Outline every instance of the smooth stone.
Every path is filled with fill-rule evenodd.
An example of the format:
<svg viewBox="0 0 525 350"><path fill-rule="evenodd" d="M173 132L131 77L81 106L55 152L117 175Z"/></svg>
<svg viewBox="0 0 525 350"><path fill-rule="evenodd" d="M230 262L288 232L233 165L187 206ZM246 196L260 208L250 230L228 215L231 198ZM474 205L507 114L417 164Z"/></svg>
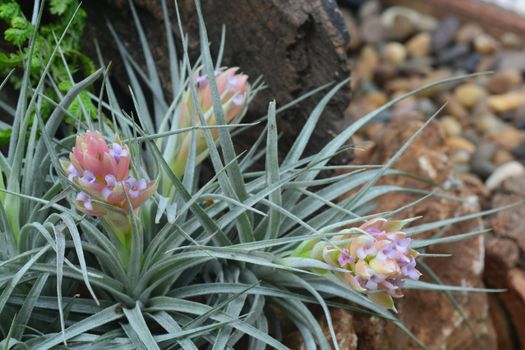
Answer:
<svg viewBox="0 0 525 350"><path fill-rule="evenodd" d="M525 129L525 115L524 115L519 118L518 119L516 122L516 127L519 129Z"/></svg>
<svg viewBox="0 0 525 350"><path fill-rule="evenodd" d="M521 143L516 147L512 150L512 154L517 158L521 160L525 160L525 141L524 141Z"/></svg>
<svg viewBox="0 0 525 350"><path fill-rule="evenodd" d="M502 113L515 110L523 104L525 103L525 91L512 91L507 93L498 95L490 96L488 99L488 105L494 112L498 113Z"/></svg>
<svg viewBox="0 0 525 350"><path fill-rule="evenodd" d="M513 156L510 152L503 149L498 149L495 154L493 158L493 163L498 166L511 161L515 160Z"/></svg>
<svg viewBox="0 0 525 350"><path fill-rule="evenodd" d="M499 48L500 44L491 36L487 34L481 34L474 39L474 47L476 51L482 54L491 54L495 52Z"/></svg>
<svg viewBox="0 0 525 350"><path fill-rule="evenodd" d="M380 85L382 85L398 76L398 68L391 64L385 63L383 62L377 66L377 68L374 72L373 78L376 83Z"/></svg>
<svg viewBox="0 0 525 350"><path fill-rule="evenodd" d="M445 48L435 53L437 56L437 62L440 64L445 64L450 63L464 57L470 53L470 49L468 45L464 44L459 44L449 48Z"/></svg>
<svg viewBox="0 0 525 350"><path fill-rule="evenodd" d="M474 53L469 53L467 56L459 58L458 60L453 63L455 68L462 69L470 73L478 70L480 65L483 61L483 59L482 55L476 52L472 52Z"/></svg>
<svg viewBox="0 0 525 350"><path fill-rule="evenodd" d="M476 84L472 83L466 83L459 86L455 89L454 94L460 103L464 106L468 108L472 108L474 106L482 99L487 95L486 91L480 86Z"/></svg>
<svg viewBox="0 0 525 350"><path fill-rule="evenodd" d="M462 131L462 127L461 125L454 117L450 116L445 116L440 119L440 121L441 125L446 136L450 137L453 136L458 136L460 135Z"/></svg>
<svg viewBox="0 0 525 350"><path fill-rule="evenodd" d="M440 52L449 46L454 40L456 33L460 26L460 22L458 18L453 16L448 16L439 22L436 28L432 32L432 43L431 41L432 52L436 53Z"/></svg>
<svg viewBox="0 0 525 350"><path fill-rule="evenodd" d="M497 63L498 68L503 69L515 69L521 72L525 72L525 51L506 50L502 50L496 54L498 65Z"/></svg>
<svg viewBox="0 0 525 350"><path fill-rule="evenodd" d="M474 120L474 126L477 131L485 135L490 135L495 133L499 131L503 128L503 124L497 117L490 113L484 113Z"/></svg>
<svg viewBox="0 0 525 350"><path fill-rule="evenodd" d="M454 117L464 126L468 121L469 113L465 107L459 102L455 96L447 93L444 93L439 100L439 105L446 103L445 107L444 112Z"/></svg>
<svg viewBox="0 0 525 350"><path fill-rule="evenodd" d="M517 176L521 176L525 174L525 169L522 164L516 161L512 161L501 165L495 169L495 170L489 177L486 181L485 184L488 189L493 190L497 188L504 181L509 178Z"/></svg>
<svg viewBox="0 0 525 350"><path fill-rule="evenodd" d="M474 158L488 161L492 159L497 150L497 145L494 143L482 141L479 145L474 155Z"/></svg>
<svg viewBox="0 0 525 350"><path fill-rule="evenodd" d="M379 14L381 9L381 5L379 1L375 0L369 0L365 2L364 1L358 12L358 16L360 19L364 19L369 17L371 16L375 16Z"/></svg>
<svg viewBox="0 0 525 350"><path fill-rule="evenodd" d="M420 112L425 115L430 116L436 112L437 108L433 101L428 98L421 98L416 101L416 109Z"/></svg>
<svg viewBox="0 0 525 350"><path fill-rule="evenodd" d="M426 32L421 33L417 34L409 40L406 44L406 49L409 55L410 56L416 58L423 58L429 56L430 52L431 37L430 33Z"/></svg>
<svg viewBox="0 0 525 350"><path fill-rule="evenodd" d="M360 78L367 80L372 80L373 75L375 70L378 65L380 60L379 55L373 47L369 46L365 46L361 51L356 64L356 71Z"/></svg>
<svg viewBox="0 0 525 350"><path fill-rule="evenodd" d="M501 42L503 47L505 48L516 49L521 49L523 46L523 42L520 36L512 32L504 32L500 38L500 42Z"/></svg>
<svg viewBox="0 0 525 350"><path fill-rule="evenodd" d="M507 92L521 85L522 83L522 79L521 72L515 69L505 69L495 73L495 74L491 76L487 84L487 88L490 93L495 94L502 94Z"/></svg>
<svg viewBox="0 0 525 350"><path fill-rule="evenodd" d="M453 152L452 153L449 158L453 163L458 164L467 164L469 163L471 158L471 154L463 149L460 149Z"/></svg>
<svg viewBox="0 0 525 350"><path fill-rule="evenodd" d="M472 42L477 37L483 34L484 32L483 28L477 24L471 22L464 25L460 28L456 34L455 39L457 43L463 43L468 44Z"/></svg>
<svg viewBox="0 0 525 350"><path fill-rule="evenodd" d="M512 127L507 126L503 128L498 132L495 133L490 136L490 139L504 149L508 151L512 151L522 143L525 139L525 132Z"/></svg>
<svg viewBox="0 0 525 350"><path fill-rule="evenodd" d="M362 40L366 43L371 44L378 44L384 41L384 31L381 22L380 18L377 16L372 16L363 20L360 27L360 31Z"/></svg>
<svg viewBox="0 0 525 350"><path fill-rule="evenodd" d="M437 25L437 21L433 17L425 15L410 8L401 6L391 6L384 11L381 16L382 25L389 38L396 40L403 40L407 38L411 35L417 32L422 32L434 30Z"/></svg>
<svg viewBox="0 0 525 350"><path fill-rule="evenodd" d="M455 136L448 138L445 142L448 148L454 151L457 150L463 150L469 153L469 154L473 154L476 150L476 146L474 144L467 140L461 137Z"/></svg>
<svg viewBox="0 0 525 350"><path fill-rule="evenodd" d="M407 52L405 46L397 42L390 42L383 47L382 52L382 57L385 62L391 64L395 66L399 66L405 62L407 56Z"/></svg>
<svg viewBox="0 0 525 350"><path fill-rule="evenodd" d="M472 172L479 176L480 178L485 179L489 177L494 171L496 168L496 166L486 159L481 159L474 156L472 159L470 164Z"/></svg>

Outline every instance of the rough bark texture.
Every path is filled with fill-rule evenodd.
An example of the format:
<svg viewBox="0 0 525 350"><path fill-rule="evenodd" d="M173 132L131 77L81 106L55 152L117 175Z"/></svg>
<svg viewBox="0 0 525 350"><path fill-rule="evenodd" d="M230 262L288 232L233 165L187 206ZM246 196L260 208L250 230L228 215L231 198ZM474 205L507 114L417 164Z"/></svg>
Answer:
<svg viewBox="0 0 525 350"><path fill-rule="evenodd" d="M203 11L213 52L217 52L219 46L222 26L226 25L226 45L224 53L223 65L238 66L253 79L261 75L268 88L260 93L252 105L248 119L254 119L265 114L270 100L275 99L280 106L325 83L341 81L349 76L345 48L348 41L348 33L336 4L334 0L252 0L232 1L202 0ZM142 61L140 45L133 23L128 3L124 0L86 1L85 6L89 14L88 37L97 38L103 50L106 60L112 60L114 73L123 84L127 84L111 35L99 35L106 32L106 18L110 19L118 34L127 45L130 52L136 54L138 62ZM160 0L135 0L135 4L144 27L166 90L170 91L168 60L162 10ZM345 87L335 96L322 116L315 137L310 146L311 151L317 150L329 140L340 127L345 109L350 99L349 87ZM319 95L304 102L281 118L280 129L287 136L295 135L319 99ZM191 55L196 58L198 52L198 24L193 0L180 0L179 5L189 38ZM245 144L251 144L256 136L256 131L244 137ZM294 137L283 137L282 149L290 145ZM172 20L172 31L179 37L176 20ZM172 2L167 0L172 16L174 11Z"/></svg>

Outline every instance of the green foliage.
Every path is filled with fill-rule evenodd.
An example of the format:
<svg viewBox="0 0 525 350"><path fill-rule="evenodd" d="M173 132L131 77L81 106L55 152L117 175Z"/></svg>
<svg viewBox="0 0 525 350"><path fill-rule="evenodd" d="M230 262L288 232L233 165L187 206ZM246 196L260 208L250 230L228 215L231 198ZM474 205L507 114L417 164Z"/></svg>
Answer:
<svg viewBox="0 0 525 350"><path fill-rule="evenodd" d="M392 322L412 336L392 312L376 304L341 281L330 277L331 266L310 258L289 256L300 243L313 239L324 239L375 216L393 217L431 196L449 197L408 188L378 185L382 176L405 175L390 168L422 130L418 131L385 165L329 166L328 162L362 126L398 102L428 88L465 79L461 76L433 83L391 101L346 128L315 155L304 156L304 151L328 102L347 81L331 87L311 113L287 156L280 162L277 120L290 105L277 108L275 101L269 104L264 130L247 151L238 153L232 145L233 126L241 132L254 124L225 125L216 86L212 90L218 140L213 139L211 128L197 126L178 130L176 119L181 91L192 87L196 67L189 59L186 36L182 35L182 59L177 58L170 22L166 20L174 97L166 97L138 16L131 8L146 60L146 69L137 66L116 34L115 40L128 74L135 111L123 111L110 82L104 80L104 93L92 94L86 89L105 74L102 68L76 84L67 79L56 84L61 96L58 106L51 106L48 121L33 111L44 105L52 66L45 68L31 91L29 79L21 80L21 103L17 104L9 155L0 154L0 334L4 339L0 346L12 349L198 349L267 348L286 349L279 323L285 316L301 333L306 349L338 349L338 343L328 341L317 315L308 306L318 304L333 335L329 308L335 307L372 314ZM88 104L102 109L93 122L91 113L69 116L75 123L100 132L110 141L118 137L130 149L134 177L161 180L167 190L133 213L131 242L125 251L113 232L97 218L84 215L72 204L77 186L69 181L59 161L73 148L75 135L56 135L69 110L84 109ZM191 144L183 177L176 177L167 161L175 137L204 132L213 173L208 177L197 164L195 141ZM418 240L416 234L495 212L489 211L408 228L418 249L484 233L480 230L459 235ZM423 197L394 212L373 214L369 211L379 197L395 191L418 194ZM198 60L213 86L217 59L212 58L202 16L198 7L202 56ZM408 287L448 292L487 290L414 282ZM335 169L350 170L342 175L319 177L320 173ZM251 170L264 157L264 170ZM308 97L327 89L327 85L312 92ZM22 64L33 61L33 57L22 57ZM342 193L354 193L341 201ZM253 84L253 94L262 86ZM52 51L51 60L61 52Z"/></svg>
<svg viewBox="0 0 525 350"><path fill-rule="evenodd" d="M54 107L50 101L55 101L68 91L67 87L73 85L73 79L80 79L94 72L96 68L90 59L79 51L86 20L86 12L82 9L77 9L80 1L74 0L51 0L44 10L54 15L53 19L41 24L34 38L33 54L30 61L30 77L31 85L34 86L41 76L45 66L50 62L49 73L52 79L45 82L44 93L50 100L43 101L41 108L42 115L45 121ZM4 0L0 5L0 19L7 24L8 28L4 31L4 39L13 46L7 51L0 52L0 74L5 75L13 69L18 72L24 68L24 62L28 61L30 52L29 45L34 33L34 26L25 16L21 9L19 2L12 0ZM92 118L96 116L97 111L85 92L78 98L69 109L69 113L80 119L84 112ZM50 61L52 53L56 46L57 36L64 31L68 24L71 28L62 41L59 54ZM20 88L22 81L22 74L12 74L10 79L15 88ZM10 131L3 129L3 136L8 136ZM72 119L68 116L65 122L72 123ZM6 137L1 137L0 142L5 141ZM59 92L54 88L59 86Z"/></svg>

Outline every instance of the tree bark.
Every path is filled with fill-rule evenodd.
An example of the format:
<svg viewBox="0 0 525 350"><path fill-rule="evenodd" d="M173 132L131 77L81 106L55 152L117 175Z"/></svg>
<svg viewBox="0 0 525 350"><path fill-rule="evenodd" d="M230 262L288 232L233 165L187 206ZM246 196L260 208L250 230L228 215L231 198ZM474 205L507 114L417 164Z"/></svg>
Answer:
<svg viewBox="0 0 525 350"><path fill-rule="evenodd" d="M201 0L212 52L216 53L219 47L222 27L226 27L226 42L222 64L228 66L238 66L242 72L247 74L253 79L261 75L268 88L261 92L251 105L248 120L257 118L265 114L270 100L275 99L280 106L323 84L341 81L349 76L348 63L345 52L349 37L335 0L239 0L235 1ZM96 38L104 53L105 59L112 62L114 74L123 85L127 85L123 69L111 35L99 35L108 32L106 24L109 20L138 62L143 62L142 51L129 6L126 0L85 1L84 5L88 12L87 36ZM166 91L170 92L168 57L162 9L160 0L135 0L135 4L153 52ZM309 146L309 153L314 152L332 138L342 125L344 112L350 100L349 84L337 93L325 110ZM280 145L282 149L288 148L309 114L321 97L322 93L306 100L279 118L280 131L285 134ZM199 54L198 23L193 0L178 0L185 28L189 38L191 56L195 58ZM173 3L167 0L172 23L172 30L176 37L181 38L177 26ZM259 131L248 132L241 139L241 143L251 144ZM346 154L345 162L352 155ZM94 54L94 49L85 48Z"/></svg>

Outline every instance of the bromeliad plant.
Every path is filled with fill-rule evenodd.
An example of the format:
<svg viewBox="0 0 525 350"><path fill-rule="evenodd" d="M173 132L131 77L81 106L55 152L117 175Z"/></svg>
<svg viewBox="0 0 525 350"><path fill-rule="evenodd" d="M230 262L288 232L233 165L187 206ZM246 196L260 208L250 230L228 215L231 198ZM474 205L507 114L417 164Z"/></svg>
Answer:
<svg viewBox="0 0 525 350"><path fill-rule="evenodd" d="M330 306L371 313L393 322L412 335L395 316L393 298L402 296L403 288L472 291L484 290L420 282L417 261L427 255L415 252L431 244L449 242L484 232L471 232L458 236L418 240L419 233L491 213L485 212L407 228L402 227L413 220L395 221L408 208L433 195L420 190L376 184L384 176L403 174L390 168L421 132L422 128L384 165L343 166L349 173L319 178L319 173L339 168L327 164L360 127L400 100L433 86L463 80L464 76L434 83L395 99L346 128L315 155L302 155L327 102L347 81L337 84L322 98L309 117L289 152L279 161L277 119L286 108L277 109L273 101L269 106L265 129L250 149L237 153L233 145L231 129L243 130L252 125L238 123L260 85L247 83L247 77L232 69L221 68L220 55L214 65L198 1L202 58L192 67L187 54L187 40L182 41L183 62L178 63L171 33L167 32L174 96L166 98L133 5L132 12L144 50L146 70L139 68L115 35L129 78L136 109L131 116L120 108L109 80L103 83L108 99L90 95L101 108L98 122L77 119L78 134L59 138L56 132L65 111L76 95L68 93L47 123L38 117L30 123L30 110L38 110L41 88L29 96L28 109L18 111L20 129L32 126L30 143L20 138L12 156L0 157L0 167L9 184L4 187L0 215L2 236L0 271L0 331L5 339L0 345L15 349L47 349L65 347L79 349L184 349L213 348L286 349L280 325L284 317L297 326L307 349L338 348L329 310ZM394 191L421 194L423 198L393 212L370 213L376 198ZM320 305L333 341L327 340L318 316L307 307L313 302ZM210 178L201 175L200 164L207 154L214 172ZM77 93L103 74L102 70L72 89ZM264 157L263 171L249 170ZM353 193L340 201L341 193ZM166 12L166 28L171 27Z"/></svg>

